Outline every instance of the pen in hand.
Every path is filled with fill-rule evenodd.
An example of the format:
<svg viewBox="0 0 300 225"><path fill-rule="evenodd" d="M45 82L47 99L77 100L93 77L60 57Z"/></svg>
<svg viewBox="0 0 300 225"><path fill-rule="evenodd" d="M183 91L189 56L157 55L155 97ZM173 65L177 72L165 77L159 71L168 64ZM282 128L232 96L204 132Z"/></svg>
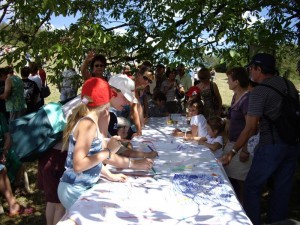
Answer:
<svg viewBox="0 0 300 225"><path fill-rule="evenodd" d="M151 168L154 173L156 174L156 169L155 171L154 167Z"/></svg>
<svg viewBox="0 0 300 225"><path fill-rule="evenodd" d="M152 151L154 151L152 147L149 145L146 146ZM152 165L152 168L151 168L154 173L156 174L156 171Z"/></svg>
<svg viewBox="0 0 300 225"><path fill-rule="evenodd" d="M146 146L152 151L150 152L155 152L155 150L149 145ZM155 157L159 157L158 153L156 151L157 156Z"/></svg>
<svg viewBox="0 0 300 225"><path fill-rule="evenodd" d="M146 146L152 151L154 151L154 149L149 145Z"/></svg>

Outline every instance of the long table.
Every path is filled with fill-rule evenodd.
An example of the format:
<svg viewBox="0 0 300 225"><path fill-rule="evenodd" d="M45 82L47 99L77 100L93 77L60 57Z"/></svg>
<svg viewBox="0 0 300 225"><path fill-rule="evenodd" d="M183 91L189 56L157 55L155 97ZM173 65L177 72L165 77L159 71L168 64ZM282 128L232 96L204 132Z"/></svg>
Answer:
<svg viewBox="0 0 300 225"><path fill-rule="evenodd" d="M132 142L134 147L146 151L156 150L159 154L151 171L135 171L128 169L121 171L115 168L110 168L112 172L121 172L130 175L129 180L125 183L111 182L101 179L99 183L80 197L62 219L59 225L67 224L68 219L75 221L77 225L86 224L115 224L134 225L138 224L151 225L165 224L169 225L224 224L251 224L235 195L223 168L217 161L209 149L196 143L185 141L181 138L175 138L170 135L174 127L186 129L185 117L176 116L178 124L166 124L167 118L150 118L143 131L143 136L134 138Z"/></svg>

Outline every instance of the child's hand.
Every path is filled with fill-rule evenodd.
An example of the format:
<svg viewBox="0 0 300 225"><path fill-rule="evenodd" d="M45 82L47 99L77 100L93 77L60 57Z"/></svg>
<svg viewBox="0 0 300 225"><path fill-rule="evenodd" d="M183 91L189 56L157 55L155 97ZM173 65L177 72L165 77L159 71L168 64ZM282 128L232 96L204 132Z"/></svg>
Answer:
<svg viewBox="0 0 300 225"><path fill-rule="evenodd" d="M154 158L158 156L158 155L157 151L153 151L149 152L146 152L145 154L145 158Z"/></svg>
<svg viewBox="0 0 300 225"><path fill-rule="evenodd" d="M183 138L185 141L188 141L192 139L190 137L185 135Z"/></svg>
<svg viewBox="0 0 300 225"><path fill-rule="evenodd" d="M127 181L128 179L128 177L126 175L122 174L111 174L111 177L110 175L109 180L117 182L121 182L123 183Z"/></svg>
<svg viewBox="0 0 300 225"><path fill-rule="evenodd" d="M153 164L153 159L147 158L145 159L135 160L131 160L131 166L130 168L137 170L150 170L152 168Z"/></svg>
<svg viewBox="0 0 300 225"><path fill-rule="evenodd" d="M134 137L141 136L142 136L142 131L138 131L135 133L133 133L132 138Z"/></svg>
<svg viewBox="0 0 300 225"><path fill-rule="evenodd" d="M201 146L202 145L207 141L207 138L205 137L201 137L198 142Z"/></svg>
<svg viewBox="0 0 300 225"><path fill-rule="evenodd" d="M179 129L178 128L174 129L174 131L172 133L172 135L176 136L177 135L180 133L181 133L183 132Z"/></svg>

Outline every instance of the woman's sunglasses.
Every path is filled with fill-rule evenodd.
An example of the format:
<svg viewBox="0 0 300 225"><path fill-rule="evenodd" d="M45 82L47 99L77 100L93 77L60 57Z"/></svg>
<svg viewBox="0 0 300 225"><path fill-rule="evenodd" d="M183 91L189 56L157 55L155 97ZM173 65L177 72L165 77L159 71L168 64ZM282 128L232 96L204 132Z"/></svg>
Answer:
<svg viewBox="0 0 300 225"><path fill-rule="evenodd" d="M152 83L152 79L151 81L148 77L144 76L143 77L144 80L150 82L148 83Z"/></svg>
<svg viewBox="0 0 300 225"><path fill-rule="evenodd" d="M106 66L102 64L95 64L94 67L98 68L99 67L103 68L104 67Z"/></svg>

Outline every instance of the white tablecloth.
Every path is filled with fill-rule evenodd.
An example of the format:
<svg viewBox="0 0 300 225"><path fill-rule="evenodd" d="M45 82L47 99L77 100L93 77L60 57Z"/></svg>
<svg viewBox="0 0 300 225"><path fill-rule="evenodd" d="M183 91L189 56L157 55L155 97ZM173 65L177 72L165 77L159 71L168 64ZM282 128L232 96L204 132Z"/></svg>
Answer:
<svg viewBox="0 0 300 225"><path fill-rule="evenodd" d="M246 216L234 193L222 166L220 166L209 149L192 142L185 142L180 138L175 138L169 135L175 127L181 128L185 129L186 125L184 117L175 117L179 122L175 125L166 125L167 118L151 118L143 131L143 136L134 138L132 142L133 146L148 151L152 148L159 152L159 156L155 161L153 168L155 170L147 171L132 171L128 169L122 172L133 175L129 177L128 182L124 183L110 182L102 180L91 189L81 196L79 200L71 207L70 211L66 213L60 224L63 224L69 218L78 224L114 224L123 225L144 224L142 225L153 224L179 225L188 224L194 225L211 224L251 224L250 220ZM113 172L115 168L111 168Z"/></svg>

